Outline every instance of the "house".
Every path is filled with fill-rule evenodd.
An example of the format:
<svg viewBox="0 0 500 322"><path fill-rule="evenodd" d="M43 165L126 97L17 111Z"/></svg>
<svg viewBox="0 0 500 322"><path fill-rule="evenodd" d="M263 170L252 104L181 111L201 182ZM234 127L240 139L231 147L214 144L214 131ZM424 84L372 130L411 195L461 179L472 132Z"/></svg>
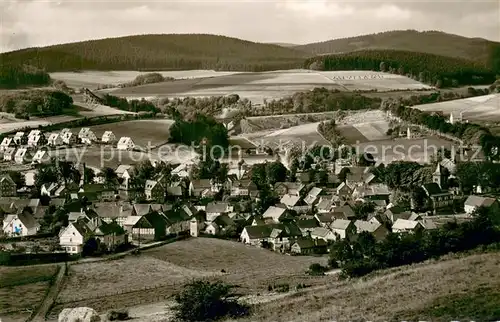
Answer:
<svg viewBox="0 0 500 322"><path fill-rule="evenodd" d="M86 197L90 201L94 201L98 200L105 201L113 201L116 197L116 193L114 189L106 185L102 184L85 184L78 190L78 197Z"/></svg>
<svg viewBox="0 0 500 322"><path fill-rule="evenodd" d="M24 173L25 185L29 187L31 187L35 185L35 180L36 172L38 171L34 170L30 170Z"/></svg>
<svg viewBox="0 0 500 322"><path fill-rule="evenodd" d="M115 171L117 175L118 179L121 179L121 183L119 188L120 190L124 190L126 191L131 189L132 188L130 184L131 179L134 173L134 167L131 165L119 165Z"/></svg>
<svg viewBox="0 0 500 322"><path fill-rule="evenodd" d="M55 182L51 183L42 184L40 191L41 196L42 195L51 197L56 195L55 194L56 190L60 187L60 184Z"/></svg>
<svg viewBox="0 0 500 322"><path fill-rule="evenodd" d="M318 201L319 197L323 190L322 189L317 187L313 187L307 194L307 195L304 199L305 202L309 205L313 205Z"/></svg>
<svg viewBox="0 0 500 322"><path fill-rule="evenodd" d="M345 182L342 182L336 189L336 194L340 197L344 199L348 199L351 196L354 189L352 186Z"/></svg>
<svg viewBox="0 0 500 322"><path fill-rule="evenodd" d="M123 222L123 227L130 237L132 240L133 238L133 233L132 235L133 228L136 224L141 218L141 216L128 216Z"/></svg>
<svg viewBox="0 0 500 322"><path fill-rule="evenodd" d="M213 221L218 217L224 214L227 214L233 211L233 207L228 204L229 203L219 202L210 202L212 203L208 203L205 210L206 214L206 219L209 223Z"/></svg>
<svg viewBox="0 0 500 322"><path fill-rule="evenodd" d="M132 216L141 216L141 217L153 211L153 210L150 204L136 204L138 203L132 205L131 217Z"/></svg>
<svg viewBox="0 0 500 322"><path fill-rule="evenodd" d="M392 227L392 231L395 233L418 232L417 231L423 230L424 228L420 222L403 219L397 219L394 223Z"/></svg>
<svg viewBox="0 0 500 322"><path fill-rule="evenodd" d="M190 219L181 212L177 213L171 212L166 212L168 213L154 211L140 217L140 218L132 227L132 239L139 241L147 241L158 240L172 234L176 234L184 231L188 231L190 226Z"/></svg>
<svg viewBox="0 0 500 322"><path fill-rule="evenodd" d="M47 141L44 134L43 133L39 133L39 134L28 136L28 140L27 145L30 147L34 147L43 145L47 143ZM36 131L40 132L41 131L36 130Z"/></svg>
<svg viewBox="0 0 500 322"><path fill-rule="evenodd" d="M40 227L39 223L36 220L33 215L28 212L22 212L12 215L8 215L4 218L3 223L3 233L8 236L29 236L36 235Z"/></svg>
<svg viewBox="0 0 500 322"><path fill-rule="evenodd" d="M447 207L453 204L454 200L453 194L448 191L443 191L439 183L433 182L434 183L429 183L422 185L422 189L423 188L427 196L432 202L432 206L435 211L441 208Z"/></svg>
<svg viewBox="0 0 500 322"><path fill-rule="evenodd" d="M37 164L44 163L50 161L50 156L46 150L39 150L33 155L32 160L32 164Z"/></svg>
<svg viewBox="0 0 500 322"><path fill-rule="evenodd" d="M230 184L230 195L233 196L241 196L256 197L258 194L258 189L256 185L253 181L246 179L242 179L244 180L238 180Z"/></svg>
<svg viewBox="0 0 500 322"><path fill-rule="evenodd" d="M115 143L117 139L113 132L111 131L105 131L102 136L101 141L101 142L110 144L114 144Z"/></svg>
<svg viewBox="0 0 500 322"><path fill-rule="evenodd" d="M147 200L155 200L162 201L164 200L166 195L166 190L164 186L163 188L163 185L157 181L153 180L146 180L145 188L144 192Z"/></svg>
<svg viewBox="0 0 500 322"><path fill-rule="evenodd" d="M274 185L274 190L280 198L282 197L286 194L300 196L300 195L303 191L305 187L305 185L300 183L294 182L279 182Z"/></svg>
<svg viewBox="0 0 500 322"><path fill-rule="evenodd" d="M314 239L321 239L327 242L334 241L338 238L337 237L332 230L322 227L316 227L311 233L311 238Z"/></svg>
<svg viewBox="0 0 500 322"><path fill-rule="evenodd" d="M332 197L329 198L325 197L320 197L319 201L316 205L316 209L318 213L327 213L332 211L335 205L335 204Z"/></svg>
<svg viewBox="0 0 500 322"><path fill-rule="evenodd" d="M303 236L298 227L290 223L286 224L271 224L251 226L246 226L240 235L240 239L243 243L258 246L264 246L266 243L270 249L277 251L285 251L289 250L292 243L295 239Z"/></svg>
<svg viewBox="0 0 500 322"><path fill-rule="evenodd" d="M62 248L68 253L73 254L80 254L83 250L83 246L86 241L88 237L92 232L91 228L88 227L84 222L80 221L81 222L70 222L67 227L62 229L59 234L59 243Z"/></svg>
<svg viewBox="0 0 500 322"><path fill-rule="evenodd" d="M47 142L48 145L54 147L59 146L64 144L63 137L58 133L53 133L49 135Z"/></svg>
<svg viewBox="0 0 500 322"><path fill-rule="evenodd" d="M64 144L71 145L77 143L78 138L77 137L77 136L68 129L63 129L63 131L61 131L60 135Z"/></svg>
<svg viewBox="0 0 500 322"><path fill-rule="evenodd" d="M347 220L347 219L346 215L342 212L330 212L328 213L319 213L315 215L315 217L321 227L327 228L330 229L333 222L336 220L342 219L343 220Z"/></svg>
<svg viewBox="0 0 500 322"><path fill-rule="evenodd" d="M19 148L16 152L14 156L14 159L15 163L20 164L22 164L29 161L29 153L26 153L29 151L25 148Z"/></svg>
<svg viewBox="0 0 500 322"><path fill-rule="evenodd" d="M132 150L135 148L135 144L134 143L130 137L121 137L118 142L117 145L117 149L120 150Z"/></svg>
<svg viewBox="0 0 500 322"><path fill-rule="evenodd" d="M375 176L369 172L369 167L363 167L355 166L353 167L348 167L349 172L348 170L346 177L346 182L350 187L354 187L358 186L372 183L372 182L375 178Z"/></svg>
<svg viewBox="0 0 500 322"><path fill-rule="evenodd" d="M5 137L0 144L0 151L5 151L8 147L12 145L13 138Z"/></svg>
<svg viewBox="0 0 500 322"><path fill-rule="evenodd" d="M467 214L472 214L477 208L482 207L495 207L498 209L499 205L498 201L494 198L478 196L474 195L470 195L467 199L464 204L464 209Z"/></svg>
<svg viewBox="0 0 500 322"><path fill-rule="evenodd" d="M262 218L265 219L271 219L273 222L278 223L283 220L289 218L289 213L287 209L279 207L271 206L263 213Z"/></svg>
<svg viewBox="0 0 500 322"><path fill-rule="evenodd" d="M93 210L97 213L102 220L107 223L115 222L119 225L123 227L125 222L127 218L132 216L132 205L125 203L120 204L117 202L96 202L92 204Z"/></svg>
<svg viewBox="0 0 500 322"><path fill-rule="evenodd" d="M316 228L319 227L318 221L316 219L312 218L313 219L300 219L295 221L295 223L302 233L303 236L309 236L312 231Z"/></svg>
<svg viewBox="0 0 500 322"><path fill-rule="evenodd" d="M403 219L407 220L411 217L411 212L401 207L397 206L394 206L387 209L384 214L392 224L396 222L397 219Z"/></svg>
<svg viewBox="0 0 500 322"><path fill-rule="evenodd" d="M88 142L93 142L97 141L97 138L93 131L89 128L81 128L78 134L78 139L80 139L83 143L84 141L84 140Z"/></svg>
<svg viewBox="0 0 500 322"><path fill-rule="evenodd" d="M356 216L353 210L349 204L346 204L342 206L336 206L333 208L333 212L336 213L341 213L346 217L344 218L350 219L354 218Z"/></svg>
<svg viewBox="0 0 500 322"><path fill-rule="evenodd" d="M208 223L205 229L205 233L207 234L214 235L218 235L220 231L220 227L215 223L213 222L209 222L211 223Z"/></svg>
<svg viewBox="0 0 500 322"><path fill-rule="evenodd" d="M307 255L312 254L327 253L327 242L322 239L299 238L291 246L291 252L296 254Z"/></svg>
<svg viewBox="0 0 500 322"><path fill-rule="evenodd" d="M13 142L11 142L15 145L23 145L27 144L28 141L28 137L26 133L24 132L17 132L13 138Z"/></svg>
<svg viewBox="0 0 500 322"><path fill-rule="evenodd" d="M190 182L189 189L189 194L190 196L199 197L203 197L213 195L219 192L221 187L213 182L212 180L208 179L202 179L198 180L194 180Z"/></svg>
<svg viewBox="0 0 500 322"><path fill-rule="evenodd" d="M109 223L104 223L97 228L94 232L94 236L100 243L105 245L107 249L113 251L119 246L128 243L128 236L125 230L121 226L114 222Z"/></svg>
<svg viewBox="0 0 500 322"><path fill-rule="evenodd" d="M340 239L349 239L354 235L356 234L356 227L352 221L350 220L338 219L333 222L330 226L331 231L336 235L338 235Z"/></svg>
<svg viewBox="0 0 500 322"><path fill-rule="evenodd" d="M454 124L458 123L463 122L463 112L451 112L449 116L449 122L450 124Z"/></svg>
<svg viewBox="0 0 500 322"><path fill-rule="evenodd" d="M290 194L286 194L280 199L280 203L286 206L287 208L292 209L297 206L298 206L301 199L301 197L297 195Z"/></svg>
<svg viewBox="0 0 500 322"><path fill-rule="evenodd" d="M356 226L356 230L357 234L359 234L363 232L367 232L371 234L375 239L376 241L380 241L384 240L389 233L389 231L383 224L375 222L364 221L360 220L356 220L354 224Z"/></svg>
<svg viewBox="0 0 500 322"><path fill-rule="evenodd" d="M4 175L0 176L0 197L11 197L16 196L17 192L17 188L16 184L13 180L9 175Z"/></svg>
<svg viewBox="0 0 500 322"><path fill-rule="evenodd" d="M8 147L4 152L3 157L4 161L13 161L16 149L15 147Z"/></svg>

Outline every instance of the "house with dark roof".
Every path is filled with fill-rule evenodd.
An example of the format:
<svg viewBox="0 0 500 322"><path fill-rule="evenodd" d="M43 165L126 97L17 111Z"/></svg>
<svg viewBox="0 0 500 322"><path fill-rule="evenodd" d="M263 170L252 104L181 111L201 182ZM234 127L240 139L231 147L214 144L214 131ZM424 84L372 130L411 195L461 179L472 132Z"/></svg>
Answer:
<svg viewBox="0 0 500 322"><path fill-rule="evenodd" d="M338 238L337 237L333 231L327 228L321 227L316 227L311 233L311 238L314 239L321 239L327 242L331 242L336 240Z"/></svg>
<svg viewBox="0 0 500 322"><path fill-rule="evenodd" d="M243 243L258 246L263 246L266 242L272 250L283 252L289 251L292 243L298 238L302 236L300 229L294 223L281 223L279 224L271 224L251 226L246 226L240 235L240 239Z"/></svg>
<svg viewBox="0 0 500 322"><path fill-rule="evenodd" d="M206 215L206 220L210 222L214 221L216 218L224 214L228 214L233 211L233 206L227 203L223 202L210 202L212 203L208 203L205 209Z"/></svg>
<svg viewBox="0 0 500 322"><path fill-rule="evenodd" d="M166 189L159 181L153 180L146 180L144 192L145 196L147 200L151 200L164 201L165 199L166 193Z"/></svg>
<svg viewBox="0 0 500 322"><path fill-rule="evenodd" d="M295 221L295 223L302 233L303 236L309 236L312 231L319 226L318 221L314 218L310 218L312 219L300 219Z"/></svg>
<svg viewBox="0 0 500 322"><path fill-rule="evenodd" d="M322 239L299 238L291 246L291 252L295 254L307 255L314 254L321 254L327 252L327 242Z"/></svg>
<svg viewBox="0 0 500 322"><path fill-rule="evenodd" d="M397 219L392 226L392 231L395 233L403 233L416 232L424 229L423 225L419 222L417 221L408 220L404 219Z"/></svg>
<svg viewBox="0 0 500 322"><path fill-rule="evenodd" d="M22 211L17 214L8 215L4 218L3 223L3 233L8 236L29 236L37 234L40 228L40 224L36 220L33 215L29 212Z"/></svg>
<svg viewBox="0 0 500 322"><path fill-rule="evenodd" d="M474 195L470 195L467 199L464 204L464 209L466 213L471 214L478 208L483 207L489 207L487 208L494 207L499 208L499 202L494 198L478 196Z"/></svg>
<svg viewBox="0 0 500 322"><path fill-rule="evenodd" d="M126 232L123 227L114 222L109 223L104 223L100 226L94 231L95 238L97 239L106 246L108 250L113 250L117 247L128 242L128 236Z"/></svg>
<svg viewBox="0 0 500 322"><path fill-rule="evenodd" d="M274 185L274 190L277 195L281 198L282 197L286 194L298 196L300 196L303 192L306 186L304 184L296 182L279 182Z"/></svg>
<svg viewBox="0 0 500 322"><path fill-rule="evenodd" d="M188 188L190 197L191 196L198 197L203 197L212 196L219 192L222 186L217 184L210 179L201 179L199 180L194 180L190 182L189 189Z"/></svg>
<svg viewBox="0 0 500 322"><path fill-rule="evenodd" d="M333 210L334 213L343 213L344 215L347 219L351 219L355 217L355 214L352 208L349 204L344 204L346 205L338 206L334 207Z"/></svg>
<svg viewBox="0 0 500 322"><path fill-rule="evenodd" d="M330 226L331 231L336 235L338 235L340 239L349 239L356 234L356 226L355 226L353 221L349 220L338 219L333 222Z"/></svg>
<svg viewBox="0 0 500 322"><path fill-rule="evenodd" d="M315 209L316 209L318 213L327 213L332 211L335 206L335 204L333 200L333 197L329 196L331 197L322 196L324 197L320 197L319 202L316 204Z"/></svg>
<svg viewBox="0 0 500 322"><path fill-rule="evenodd" d="M393 223L398 219L404 219L408 220L411 215L411 211L410 211L398 206L394 206L387 209L384 214L388 219L391 223Z"/></svg>
<svg viewBox="0 0 500 322"><path fill-rule="evenodd" d="M321 227L327 228L330 229L332 223L336 220L343 219L343 220L347 220L345 213L332 211L333 212L323 213L319 213L315 215L315 217Z"/></svg>
<svg viewBox="0 0 500 322"><path fill-rule="evenodd" d="M447 207L453 204L454 200L453 194L448 191L442 190L440 185L437 182L429 183L422 185L422 187L425 192L427 196L431 201L434 211Z"/></svg>
<svg viewBox="0 0 500 322"><path fill-rule="evenodd" d="M82 252L84 243L86 242L92 231L87 225L82 222L70 222L67 227L60 230L59 237L59 243L62 248L67 252L71 254L78 254Z"/></svg>

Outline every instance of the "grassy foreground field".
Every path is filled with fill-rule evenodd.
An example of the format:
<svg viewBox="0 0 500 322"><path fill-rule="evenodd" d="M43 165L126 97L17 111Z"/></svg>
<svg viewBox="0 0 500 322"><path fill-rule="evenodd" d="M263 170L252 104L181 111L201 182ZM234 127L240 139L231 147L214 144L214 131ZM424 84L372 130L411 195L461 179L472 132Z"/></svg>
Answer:
<svg viewBox="0 0 500 322"><path fill-rule="evenodd" d="M0 266L0 319L7 322L14 321L25 321L32 311L34 311L41 302L50 286L51 280L57 272L57 265L43 265L45 266L27 267L4 267Z"/></svg>
<svg viewBox="0 0 500 322"><path fill-rule="evenodd" d="M500 319L500 280L498 276L498 265L500 265L500 253L490 253L437 261L385 271L363 278L329 283L320 288L306 289L281 300L267 303L256 307L251 317L239 321L247 322L266 321L460 321L494 321Z"/></svg>
<svg viewBox="0 0 500 322"><path fill-rule="evenodd" d="M180 241L143 252L140 256L134 256L113 261L72 265L68 277L58 298L53 314L66 307L89 306L101 312L114 308L164 301L181 289L184 284L194 278L219 278L231 283L241 286L240 292L247 294L266 292L269 284L287 283L292 287L299 283L314 285L325 282L329 277L309 277L304 273L312 262L325 264L326 258L312 257L295 257L277 254L267 250L246 246L240 243L210 238L195 238Z"/></svg>

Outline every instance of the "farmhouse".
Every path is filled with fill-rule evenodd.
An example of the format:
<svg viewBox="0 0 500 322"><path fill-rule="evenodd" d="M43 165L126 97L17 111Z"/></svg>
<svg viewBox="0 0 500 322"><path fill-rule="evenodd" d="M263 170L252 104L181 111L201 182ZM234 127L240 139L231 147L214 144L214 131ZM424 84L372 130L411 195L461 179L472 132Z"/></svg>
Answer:
<svg viewBox="0 0 500 322"><path fill-rule="evenodd" d="M144 240L151 241L160 239L172 234L188 231L190 226L188 217L182 212L177 213L169 212L166 214L162 212L150 212L139 219L132 228L132 239L141 241Z"/></svg>
<svg viewBox="0 0 500 322"><path fill-rule="evenodd" d="M230 191L231 196L241 196L256 197L258 194L258 189L256 185L251 180L245 179L244 180L234 181L236 182L231 182Z"/></svg>
<svg viewBox="0 0 500 322"><path fill-rule="evenodd" d="M219 192L221 188L220 185L215 184L212 180L208 179L202 179L198 180L194 180L190 182L189 189L189 195L197 197L203 197L212 195Z"/></svg>
<svg viewBox="0 0 500 322"><path fill-rule="evenodd" d="M340 239L350 238L354 235L356 234L356 227L352 221L348 220L338 219L339 220L335 220L330 226L331 231L332 230L335 235L338 235Z"/></svg>
<svg viewBox="0 0 500 322"><path fill-rule="evenodd" d="M117 145L117 149L120 150L131 150L135 148L135 144L134 143L130 137L121 137L118 142Z"/></svg>
<svg viewBox="0 0 500 322"><path fill-rule="evenodd" d="M128 218L132 216L132 205L125 203L120 204L116 202L96 202L92 204L94 210L104 222L108 223L115 222L119 225L123 227L125 222Z"/></svg>
<svg viewBox="0 0 500 322"><path fill-rule="evenodd" d="M0 145L0 151L4 151L10 146L11 146L13 139L8 137L5 137L2 141Z"/></svg>
<svg viewBox="0 0 500 322"><path fill-rule="evenodd" d="M477 208L482 207L494 207L499 208L499 204L497 200L494 198L478 196L474 195L470 195L467 199L464 204L464 209L467 214L472 214Z"/></svg>
<svg viewBox="0 0 500 322"><path fill-rule="evenodd" d="M52 183L42 184L40 191L40 194L43 196L48 196L50 197L55 196L55 193L60 186L60 184L54 182Z"/></svg>
<svg viewBox="0 0 500 322"><path fill-rule="evenodd" d="M81 222L70 222L67 227L63 228L59 234L59 243L61 247L71 254L78 254L82 252L84 242L86 242L85 237L89 235L92 231L85 223Z"/></svg>
<svg viewBox="0 0 500 322"><path fill-rule="evenodd" d="M272 249L276 251L286 251L290 249L291 243L294 239L302 236L302 234L296 225L290 224L273 224L250 226L246 226L241 233L240 238L243 243L258 246L265 246L266 244Z"/></svg>
<svg viewBox="0 0 500 322"><path fill-rule="evenodd" d="M331 196L330 198L323 196L324 197L320 197L319 201L316 206L316 209L318 213L327 213L332 211L335 205Z"/></svg>
<svg viewBox="0 0 500 322"><path fill-rule="evenodd" d="M105 131L102 136L101 141L104 143L113 144L115 143L117 139L113 132L111 131Z"/></svg>
<svg viewBox="0 0 500 322"><path fill-rule="evenodd" d="M8 236L29 236L37 234L40 226L33 216L28 212L20 212L22 213L11 215L7 215L3 221L3 232Z"/></svg>
<svg viewBox="0 0 500 322"><path fill-rule="evenodd" d="M411 212L401 207L397 206L393 206L393 207L388 208L384 214L388 219L391 223L395 223L397 219L409 219L411 215Z"/></svg>
<svg viewBox="0 0 500 322"><path fill-rule="evenodd" d="M291 246L291 252L297 254L305 255L319 253L327 253L327 243L324 239L320 239L300 238L295 241Z"/></svg>
<svg viewBox="0 0 500 322"><path fill-rule="evenodd" d="M145 188L144 193L145 191L145 196L147 200L154 200L163 201L165 198L165 193L166 189L164 188L162 184L157 181L153 180L146 180Z"/></svg>
<svg viewBox="0 0 500 322"><path fill-rule="evenodd" d="M63 138L62 138L61 134L57 133L53 133L49 135L47 142L48 145L54 147L59 146L64 144Z"/></svg>
<svg viewBox="0 0 500 322"><path fill-rule="evenodd" d="M114 250L118 246L128 243L128 236L125 230L121 226L114 222L109 223L104 223L97 228L94 232L95 238L100 241L100 243L104 244L108 250Z"/></svg>

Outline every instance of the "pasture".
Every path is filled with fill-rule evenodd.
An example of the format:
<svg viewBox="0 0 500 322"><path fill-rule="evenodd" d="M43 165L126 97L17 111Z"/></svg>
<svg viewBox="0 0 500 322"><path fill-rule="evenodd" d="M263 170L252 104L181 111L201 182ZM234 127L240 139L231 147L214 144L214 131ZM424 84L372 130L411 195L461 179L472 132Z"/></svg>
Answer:
<svg viewBox="0 0 500 322"><path fill-rule="evenodd" d="M278 254L267 250L246 246L240 243L210 238L192 238L144 251L138 256L131 256L113 261L77 264L70 267L70 274L57 299L56 312L64 307L79 306L89 306L101 312L113 308L117 308L145 303L152 303L165 300L176 293L187 282L195 278L217 278L240 286L240 291L246 294L266 292L269 284L289 282L291 288L301 281L310 284L324 282L327 277L312 278L304 274L311 263L326 263L326 257L296 257Z"/></svg>
<svg viewBox="0 0 500 322"><path fill-rule="evenodd" d="M31 312L37 308L44 298L46 293L50 286L50 281L57 272L57 265L42 265L44 266L22 267L10 267L0 266L0 316L3 321L25 321Z"/></svg>
<svg viewBox="0 0 500 322"><path fill-rule="evenodd" d="M95 89L100 85L117 85L131 81L139 75L147 73L156 72L160 73L165 77L172 77L176 79L193 79L205 77L212 77L221 75L225 75L237 73L238 72L222 72L210 70L183 70L179 71L128 71L93 71L71 72L61 72L49 73L52 79L64 81L69 87L79 88L84 87L91 89Z"/></svg>
<svg viewBox="0 0 500 322"><path fill-rule="evenodd" d="M416 108L423 111L432 112L441 112L445 115L449 115L452 113L458 113L463 112L463 117L464 121L479 122L500 122L500 94L492 94L488 95L473 97L462 99L436 103L426 104L414 106Z"/></svg>
<svg viewBox="0 0 500 322"><path fill-rule="evenodd" d="M174 81L117 89L112 91L113 95L129 98L180 97L191 96L195 97L222 96L230 94L237 94L243 98L247 98L256 104L262 104L264 99L277 99L292 95L296 92L310 90L317 87L322 87L344 91L363 90L375 90L379 91L429 89L430 87L404 76L378 72L364 71L333 71L329 72L306 70L288 70L286 71L278 71L254 73L242 73L204 78Z"/></svg>

